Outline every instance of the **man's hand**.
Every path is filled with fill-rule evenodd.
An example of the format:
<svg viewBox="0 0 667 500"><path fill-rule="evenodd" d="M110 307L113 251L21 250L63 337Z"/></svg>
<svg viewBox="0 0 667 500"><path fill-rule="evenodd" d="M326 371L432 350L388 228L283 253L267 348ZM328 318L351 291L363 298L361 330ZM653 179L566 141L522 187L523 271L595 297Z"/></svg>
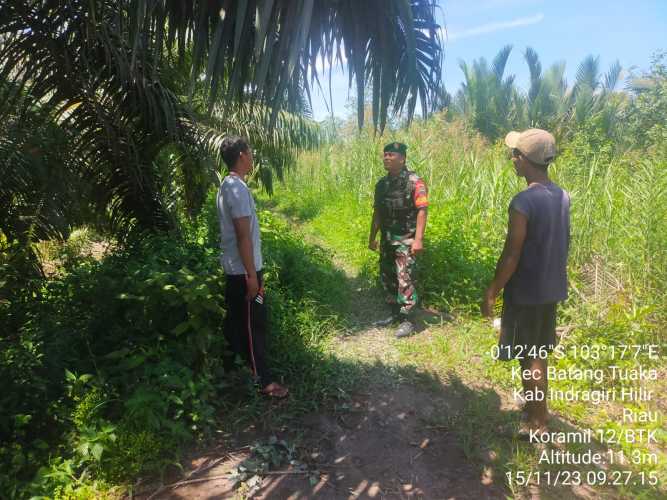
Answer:
<svg viewBox="0 0 667 500"><path fill-rule="evenodd" d="M489 288L485 292L481 306L481 312L483 317L489 318L493 317L495 303L496 301L496 295L493 290Z"/></svg>
<svg viewBox="0 0 667 500"><path fill-rule="evenodd" d="M369 240L369 243L368 248L373 251L377 251L378 249L378 244L377 240L373 239L375 240Z"/></svg>
<svg viewBox="0 0 667 500"><path fill-rule="evenodd" d="M420 239L414 239L412 244L411 247L411 254L415 254L419 253L423 251L423 241Z"/></svg>
<svg viewBox="0 0 667 500"><path fill-rule="evenodd" d="M259 291L259 287L257 275L246 276L246 300L250 301L254 300L257 295Z"/></svg>

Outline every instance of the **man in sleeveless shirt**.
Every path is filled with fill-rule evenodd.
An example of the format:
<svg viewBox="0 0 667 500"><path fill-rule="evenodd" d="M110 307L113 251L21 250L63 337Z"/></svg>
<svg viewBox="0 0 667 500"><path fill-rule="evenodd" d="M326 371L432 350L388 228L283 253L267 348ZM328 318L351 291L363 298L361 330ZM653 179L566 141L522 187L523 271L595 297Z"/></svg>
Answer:
<svg viewBox="0 0 667 500"><path fill-rule="evenodd" d="M369 248L375 252L378 248L377 235L380 231L380 268L381 282L386 295L386 300L392 310L392 317L376 323L380 327L396 321L400 323L396 333L397 338L407 337L415 332L414 314L418 303L418 296L415 284L415 258L423 249L423 238L426 225L428 201L426 185L420 177L406 168L406 144L395 142L384 146L383 161L387 175L379 180L375 187L374 208L369 239Z"/></svg>
<svg viewBox="0 0 667 500"><path fill-rule="evenodd" d="M509 205L509 227L503 251L497 265L494 279L486 290L482 305L482 314L491 318L497 295L504 289L499 348L500 360L518 359L521 365L523 390L528 429L523 429L523 435L530 430L545 430L548 421L547 402L547 356L557 343L555 328L557 303L567 298L567 275L566 270L570 237L569 194L551 181L547 170L556 153L555 140L549 132L538 129L530 129L520 133L511 131L504 140L510 151L517 176L526 178L527 188L513 197Z"/></svg>

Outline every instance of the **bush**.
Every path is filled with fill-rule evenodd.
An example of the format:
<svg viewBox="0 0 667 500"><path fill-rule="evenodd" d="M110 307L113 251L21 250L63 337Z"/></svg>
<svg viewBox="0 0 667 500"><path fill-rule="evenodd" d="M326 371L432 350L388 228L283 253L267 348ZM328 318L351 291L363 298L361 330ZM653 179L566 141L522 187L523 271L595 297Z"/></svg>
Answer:
<svg viewBox="0 0 667 500"><path fill-rule="evenodd" d="M100 261L76 257L86 252L86 243L80 244L59 275L18 288L2 304L5 324L15 326L14 334L0 339L6 346L1 355L0 375L7 382L0 398L2 440L0 444L0 488L9 498L22 498L29 494L71 498L103 497L112 485L133 480L138 474L155 473L178 460L180 449L196 440L207 438L218 424L216 415L224 404L230 382L223 361L224 276L218 260L214 193L210 193L205 210L181 238L171 234L146 235ZM321 379L308 377L303 367L317 367L324 355L324 346L345 307L344 275L335 269L324 251L308 245L289 231L286 225L264 210L260 215L264 247L267 290L274 333L269 351L278 376L304 378L303 391L319 392ZM84 232L77 240L90 241Z"/></svg>
<svg viewBox="0 0 667 500"><path fill-rule="evenodd" d="M166 236L151 236L102 262L79 261L64 276L44 282L40 299L30 304L15 338L3 352L2 375L9 383L0 403L6 416L8 441L25 445L19 450L3 444L2 454L3 470L13 470L18 481L28 481L38 463L61 454L64 458L57 468L69 463L75 473L108 469L111 462L105 459L120 449L115 444L117 422L164 435L173 447L197 437L204 437L214 422L213 396L223 374L221 321L223 314L223 279L213 251ZM128 472L136 473L137 469L136 462L128 464ZM116 466L112 476L123 476Z"/></svg>

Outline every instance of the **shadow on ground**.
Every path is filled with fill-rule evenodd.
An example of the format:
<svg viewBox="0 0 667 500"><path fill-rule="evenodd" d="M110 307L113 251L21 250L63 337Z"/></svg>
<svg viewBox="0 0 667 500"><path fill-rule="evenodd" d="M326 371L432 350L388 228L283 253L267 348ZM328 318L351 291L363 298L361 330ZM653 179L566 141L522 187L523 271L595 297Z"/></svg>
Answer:
<svg viewBox="0 0 667 500"><path fill-rule="evenodd" d="M502 426L516 417L515 412L502 411L500 398L495 391L473 391L453 374L444 382L435 374L422 372L411 366L389 366L381 363L367 364L332 359L335 371L344 377L356 379L355 390L340 389L339 396L330 400L316 412L297 413L290 409L290 402L265 403L264 416L229 438L217 455L228 458L205 472L207 477L216 479L185 484L166 490L153 497L166 499L227 498L237 494L259 499L314 498L332 499L347 498L503 498L509 493L502 478L505 457L498 452L495 459L480 456L485 445L478 440L483 435L466 429L464 420L470 408L484 409L490 424ZM240 466L253 467L261 456L245 446L266 445L271 436L295 452L268 469L260 481L235 491L234 480L224 476ZM202 456L197 456L190 462L191 471L203 465Z"/></svg>
<svg viewBox="0 0 667 500"><path fill-rule="evenodd" d="M298 401L260 402L262 417L235 422L239 431L228 436L209 452L196 454L185 465L190 480L162 490L152 497L162 499L208 499L231 498L274 499L317 499L366 498L391 499L418 498L433 499L540 498L625 498L616 491L569 484L532 486L515 492L509 490L505 477L507 471L534 471L525 457L546 450L563 450L563 445L528 445L514 435L520 416L517 408L508 405L504 397L493 389L470 387L452 371L442 377L413 366L398 366L381 363L356 363L333 358L331 372L357 379L354 389L346 388L347 380L332 378L330 383L340 385L339 396L331 398L316 411L297 412ZM552 428L564 431L578 430L566 422L554 417ZM232 477L245 467L249 472L240 484ZM228 418L239 415L230 401ZM589 447L597 452L605 449L595 441ZM568 470L591 470L569 466ZM277 452L265 453L272 445ZM240 391L238 404L245 395Z"/></svg>
<svg viewBox="0 0 667 500"><path fill-rule="evenodd" d="M263 400L249 383L231 379L219 417L219 437L206 452L198 451L182 464L186 474L171 475L167 486L151 485L133 497L147 499L208 499L229 498L284 499L396 498L463 499L506 498L599 498L602 490L570 485L533 485L515 492L508 489L507 471L535 472L536 457L548 446L534 446L520 441L515 434L521 415L513 403L484 380L462 379L457 366L447 372L431 370L399 359L392 330L374 328L371 324L386 315L379 291L371 285L368 277L343 274L327 249L316 249L301 258L290 254L294 241L275 240L274 248L285 254L278 260L291 266L274 270L285 290L286 304L278 304L273 321L279 321L273 344L273 363L291 389L290 398L280 401ZM312 304L324 315L295 323L289 317L299 317L303 304ZM424 342L427 335L440 335L444 343L452 329L427 329L419 335L402 342ZM443 325L448 317L434 311L422 313L422 323ZM576 430L572 425L556 418L552 425L559 430ZM616 491L604 492L607 498L622 498ZM590 448L603 449L596 442Z"/></svg>

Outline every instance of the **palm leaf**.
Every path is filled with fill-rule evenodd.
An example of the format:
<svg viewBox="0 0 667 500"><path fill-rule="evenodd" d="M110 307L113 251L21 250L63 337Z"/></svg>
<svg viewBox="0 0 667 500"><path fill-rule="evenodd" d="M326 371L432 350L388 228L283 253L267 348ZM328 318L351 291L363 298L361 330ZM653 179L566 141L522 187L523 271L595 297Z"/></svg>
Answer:
<svg viewBox="0 0 667 500"><path fill-rule="evenodd" d="M596 57L589 55L581 62L576 72L575 91L584 87L588 88L594 92L599 87L599 56Z"/></svg>
<svg viewBox="0 0 667 500"><path fill-rule="evenodd" d="M622 68L619 61L616 60L605 75L603 87L606 92L612 92L617 86L621 76Z"/></svg>
<svg viewBox="0 0 667 500"><path fill-rule="evenodd" d="M310 68L312 80L318 77L315 59L332 60L336 55L336 47L345 46L347 68L352 84L355 79L359 103L364 103L363 95L367 82L377 82L373 86L374 98L379 104L373 121L378 125L390 107L399 113L407 106L408 119L412 117L415 99L420 98L425 113L432 107L441 78L441 41L435 18L436 1L430 0L368 0L362 3L351 1L274 0L271 5L258 2L230 2L201 0L192 2L191 9L184 9L178 1L165 3L167 25L156 26L157 30L168 30L167 40L174 40L181 32L194 33L192 51L209 59L206 65L201 57L193 58L193 64L198 66L192 73L193 77L204 71L210 76L207 81L211 95L216 95L219 86L230 99L242 101L250 97L259 99L271 109L278 110L289 104L284 101L286 95L297 96L296 87L304 80L299 68ZM225 16L221 31L234 33L235 37L211 34L207 29L212 19L216 19L224 4ZM153 9L142 11L135 5L135 15L156 18ZM249 96L245 91L248 77L254 82L256 92ZM236 44L240 32L248 32L247 43ZM179 48L179 44L167 43L168 50L173 53ZM253 68L245 78L240 68ZM386 54L400 54L400 58L387 58ZM358 117L361 126L363 120L363 112ZM223 75L233 75L229 80Z"/></svg>
<svg viewBox="0 0 667 500"><path fill-rule="evenodd" d="M441 44L434 16L434 0L371 0L367 2L295 0L256 1L198 0L187 2L156 0L130 0L62 3L9 0L0 17L0 121L18 124L34 105L40 107L33 128L49 124L67 136L68 158L74 176L82 181L86 210L60 213L47 193L30 191L32 166L20 159L13 164L24 166L3 187L2 198L12 203L2 227L27 235L34 224L20 226L21 216L57 230L62 221L92 220L121 237L135 230L174 227L173 192L184 193L188 207L196 204L199 183L210 166L203 160L216 136L232 131L246 135L260 148L260 169L275 168L278 175L300 149L318 141L311 125L285 114L290 111L308 114L309 85L317 78L316 58L345 63L361 97L368 81L374 82L374 123L382 130L389 109L412 116L418 98L425 113L431 109L440 84ZM164 187L174 185L176 175L194 185L170 191ZM6 140L3 152L11 153L22 145ZM187 71L188 85L182 85L175 73ZM176 90L190 97L186 104ZM63 188L63 200L71 196ZM20 204L32 197L35 203ZM202 112L211 111L210 121Z"/></svg>
<svg viewBox="0 0 667 500"><path fill-rule="evenodd" d="M492 71L497 81L502 81L506 65L510 54L512 49L512 45L506 45L498 52L494 59L492 63Z"/></svg>
<svg viewBox="0 0 667 500"><path fill-rule="evenodd" d="M527 47L524 57L529 67L530 79L530 86L528 94L529 101L534 101L537 97L541 90L542 78L541 72L542 70L538 54L531 47Z"/></svg>

